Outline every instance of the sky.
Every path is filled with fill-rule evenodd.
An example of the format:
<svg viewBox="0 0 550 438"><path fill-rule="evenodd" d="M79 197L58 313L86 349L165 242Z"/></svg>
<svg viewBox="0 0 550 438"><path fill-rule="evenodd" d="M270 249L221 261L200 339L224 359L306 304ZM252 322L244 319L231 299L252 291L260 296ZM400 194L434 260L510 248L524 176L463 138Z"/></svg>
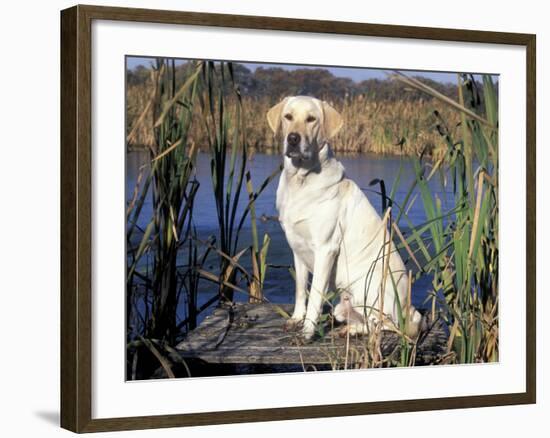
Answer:
<svg viewBox="0 0 550 438"><path fill-rule="evenodd" d="M259 67L269 68L272 67L280 67L289 70L293 70L301 68L309 68L313 69L321 67L331 72L334 76L339 77L350 78L357 82L368 79L385 79L391 71L389 70L362 68L335 67L317 66L308 66L280 64L250 63L242 62L242 64L252 71ZM456 73L425 71L415 71L399 70L411 76L421 76L443 83L456 83L457 80ZM127 68L134 69L139 65L150 66L153 58L133 57L128 56L127 58ZM184 59L180 61L176 61L176 65L185 62ZM477 74L475 79L480 79ZM496 80L496 75L492 77Z"/></svg>

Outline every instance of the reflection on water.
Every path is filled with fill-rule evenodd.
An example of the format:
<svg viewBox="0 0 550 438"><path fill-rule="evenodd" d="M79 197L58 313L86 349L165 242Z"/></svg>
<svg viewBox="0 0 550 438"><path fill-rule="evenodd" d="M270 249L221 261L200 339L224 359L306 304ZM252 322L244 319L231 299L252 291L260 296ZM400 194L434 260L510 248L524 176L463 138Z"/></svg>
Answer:
<svg viewBox="0 0 550 438"><path fill-rule="evenodd" d="M402 170L398 188L393 199L401 206L414 178L413 166L409 159L403 158L359 155L351 157L338 157L346 169L346 175L357 183L380 214L381 198L377 193L379 186L368 186L373 179L384 179L388 195L401 166ZM294 302L294 284L287 267L292 265L292 254L279 223L273 220L258 220L258 229L260 240L266 232L272 237L268 255L268 263L277 266L268 268L263 291L270 302ZM210 176L209 154L200 153L197 158L196 178L200 185L194 204L193 219L200 239L204 240L212 235L218 236L218 228L215 204ZM256 154L250 162L249 167L255 189L279 166L282 160L279 155ZM141 151L127 153L126 172L126 195L127 201L131 200L141 164L147 163L148 153ZM278 177L266 187L256 202L256 215L268 217L276 216L275 200ZM413 305L421 307L431 282L431 278L422 278L414 283L412 297ZM443 193L439 179L434 177L430 183L432 190L441 200L444 211L452 207L452 197ZM423 223L425 219L422 203L418 199L407 213L413 224L417 225ZM251 230L249 217L246 219L239 241L239 249L251 245ZM146 225L151 216L151 200L147 199L138 223L142 227ZM202 302L206 301L215 290L215 286L204 281L204 288L201 287ZM246 205L247 199L246 193L241 193L238 217ZM207 263L207 268L215 272L217 261L213 256ZM247 270L251 268L250 260L244 257L240 262ZM400 227L406 231L406 224L400 222ZM236 298L246 299L237 294Z"/></svg>

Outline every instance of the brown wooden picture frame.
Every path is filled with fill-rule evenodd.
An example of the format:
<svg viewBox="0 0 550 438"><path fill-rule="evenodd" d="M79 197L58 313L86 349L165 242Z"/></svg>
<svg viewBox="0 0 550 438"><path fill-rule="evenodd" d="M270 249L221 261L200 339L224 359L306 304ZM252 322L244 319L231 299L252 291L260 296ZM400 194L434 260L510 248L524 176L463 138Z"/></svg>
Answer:
<svg viewBox="0 0 550 438"><path fill-rule="evenodd" d="M89 432L264 421L416 411L536 403L536 397L536 204L536 154L535 150L536 128L536 79L535 75L536 35L524 34L388 25L265 17L89 6L76 6L61 12L61 426L75 432ZM92 268L92 166L91 145L92 125L91 62L92 20L107 20L288 31L385 37L484 43L524 46L527 54L526 73L527 80L526 101L527 188L526 283L526 392L519 393L328 405L169 415L92 419Z"/></svg>

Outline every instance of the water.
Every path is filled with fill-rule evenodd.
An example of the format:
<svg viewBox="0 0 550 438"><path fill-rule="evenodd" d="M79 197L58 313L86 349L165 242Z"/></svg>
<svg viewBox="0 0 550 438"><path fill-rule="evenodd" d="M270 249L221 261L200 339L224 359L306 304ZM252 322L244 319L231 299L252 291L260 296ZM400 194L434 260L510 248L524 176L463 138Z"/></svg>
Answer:
<svg viewBox="0 0 550 438"><path fill-rule="evenodd" d="M385 157L369 155L357 155L352 157L338 157L346 169L346 175L357 183L363 190L375 208L381 213L381 197L373 191L379 191L379 185L369 187L369 183L375 179L385 180L388 195L401 166L402 168L399 187L395 195L395 202L401 206L415 176L411 160L407 158ZM279 267L268 267L264 287L265 296L270 302L294 302L294 282L288 269L292 264L292 254L279 223L273 220L262 221L258 219L258 230L260 242L266 232L272 237L268 255L268 262ZM212 235L218 236L218 224L210 174L209 154L200 153L197 158L196 178L200 184L194 207L194 223L200 238L204 240ZM249 166L255 190L280 165L282 158L278 155L255 154ZM132 196L140 166L148 161L148 153L139 151L127 153L126 197L128 201ZM256 213L258 218L263 215L267 217L276 216L275 199L278 180L278 176L266 188L256 201ZM413 284L412 298L413 304L418 307L422 307L432 279L426 276ZM442 200L443 212L453 207L451 194L443 192L439 178L435 177L429 182L431 190ZM414 225L422 224L426 220L421 200L417 199L408 212L408 216ZM244 248L252 243L250 220L247 217L239 241L239 248ZM216 286L204 280L200 290L199 305L215 294ZM145 203L139 223L143 228L151 216L152 203L150 199ZM247 189L243 188L237 218L247 204ZM217 261L215 257L210 257L205 268L216 273ZM247 252L239 262L246 268L251 269L250 257ZM245 300L246 296L237 292L236 299ZM403 231L408 229L403 221L399 224ZM414 266L409 261L408 268L414 270Z"/></svg>

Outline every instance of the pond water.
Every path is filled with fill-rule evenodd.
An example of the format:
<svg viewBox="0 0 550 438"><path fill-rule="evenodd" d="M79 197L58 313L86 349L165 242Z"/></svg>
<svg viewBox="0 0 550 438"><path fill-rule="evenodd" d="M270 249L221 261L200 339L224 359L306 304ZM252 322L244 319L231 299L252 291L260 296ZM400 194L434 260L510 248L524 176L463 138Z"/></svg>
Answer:
<svg viewBox="0 0 550 438"><path fill-rule="evenodd" d="M336 157L344 164L347 177L355 181L362 189L379 213L381 209L381 196L375 192L379 190L379 185L370 187L369 183L375 179L385 180L388 195L401 166L402 170L398 188L395 195L395 201L401 205L414 178L413 164L409 158L389 157L370 155ZM276 220L258 221L258 231L261 241L265 232L272 238L268 254L268 263L278 266L268 268L264 286L264 293L269 302L294 302L294 283L288 268L292 263L292 254L280 225ZM200 184L194 207L194 223L200 238L205 239L212 234L218 236L218 224L210 174L210 159L208 154L200 153L197 158L196 178ZM283 161L280 155L257 154L248 162L255 190ZM148 161L148 153L141 151L127 153L126 174L126 196L128 201L132 196L140 166ZM266 188L256 201L256 213L258 217L264 215L268 217L276 216L275 199L278 180L278 176ZM412 294L413 305L424 308L423 302L430 287L431 279L427 276L418 280L414 284ZM453 197L448 193L444 193L438 177L434 177L430 183L431 189L441 200L444 211L452 208ZM410 208L408 215L414 225L425 222L425 214L419 198ZM239 249L250 245L252 240L250 218L246 219L239 242ZM200 291L199 304L208 300L217 289L212 283L204 281ZM149 199L144 206L139 222L142 227L146 225L151 215L151 202ZM216 257L207 262L206 269L215 272L217 263ZM245 207L247 200L246 188L241 195L240 212ZM250 258L245 254L240 262L245 268L250 269ZM246 300L246 296L236 293L236 300ZM405 232L407 228L403 222L399 224ZM414 266L409 261L408 268L414 270Z"/></svg>

